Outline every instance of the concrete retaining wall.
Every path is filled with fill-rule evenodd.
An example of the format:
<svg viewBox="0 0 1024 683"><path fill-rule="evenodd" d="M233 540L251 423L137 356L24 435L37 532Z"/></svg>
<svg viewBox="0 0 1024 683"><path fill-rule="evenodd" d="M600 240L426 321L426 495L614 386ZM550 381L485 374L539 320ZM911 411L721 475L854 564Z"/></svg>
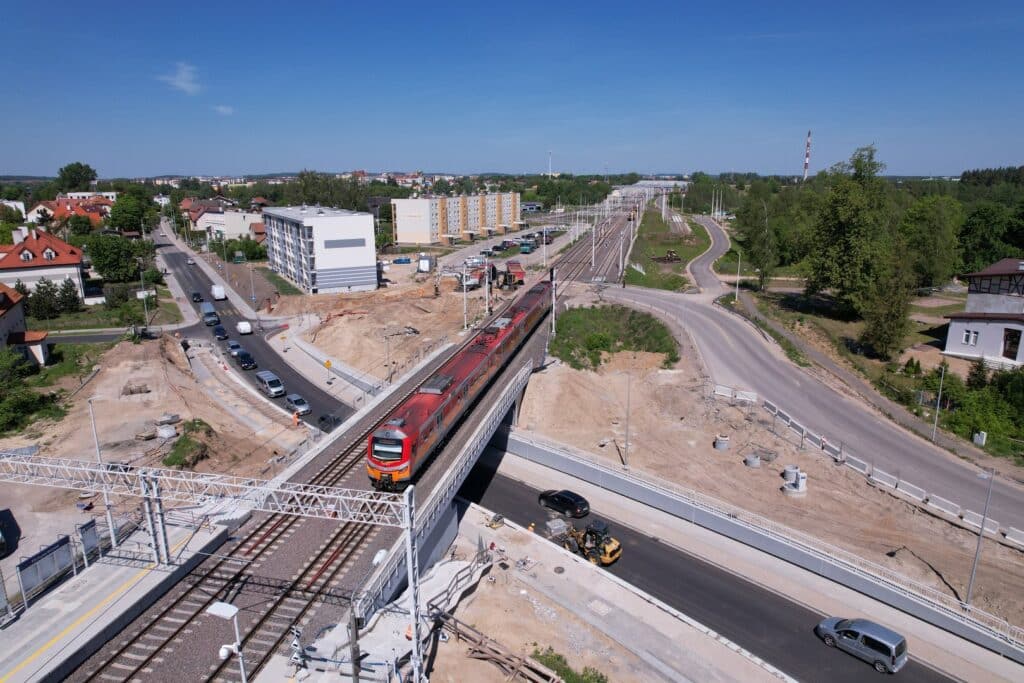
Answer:
<svg viewBox="0 0 1024 683"><path fill-rule="evenodd" d="M866 476L870 475L871 469L871 465L868 463L855 457L847 455L845 459L845 464L849 467L857 471Z"/></svg>
<svg viewBox="0 0 1024 683"><path fill-rule="evenodd" d="M962 518L965 524L980 529L983 517L981 514L966 509L962 511ZM985 519L985 532L993 534L997 534L999 530L999 523L991 518Z"/></svg>
<svg viewBox="0 0 1024 683"><path fill-rule="evenodd" d="M515 434L510 434L504 447L508 452L603 488L758 549L883 602L1020 663L1024 664L1024 650L988 632L974 627L958 618L959 613L917 597L894 585L884 583L850 566L831 562L826 558L751 527L736 519L703 509L666 489L658 489L623 474L612 471L598 464L580 460L554 450L519 439Z"/></svg>
<svg viewBox="0 0 1024 683"><path fill-rule="evenodd" d="M896 488L899 482L897 478L877 468L872 468L870 479L875 483L891 488Z"/></svg>
<svg viewBox="0 0 1024 683"><path fill-rule="evenodd" d="M953 517L959 517L961 509L959 505L942 497L933 494L928 497L927 505Z"/></svg>
<svg viewBox="0 0 1024 683"><path fill-rule="evenodd" d="M904 481L900 481L897 487L898 491L910 497L919 502L923 502L927 496L926 490Z"/></svg>

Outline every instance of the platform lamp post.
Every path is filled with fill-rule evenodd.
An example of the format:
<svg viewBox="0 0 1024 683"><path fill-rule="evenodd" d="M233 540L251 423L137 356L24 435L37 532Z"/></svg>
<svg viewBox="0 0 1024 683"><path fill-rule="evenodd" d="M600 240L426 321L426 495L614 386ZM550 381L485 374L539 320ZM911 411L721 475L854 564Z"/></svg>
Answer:
<svg viewBox="0 0 1024 683"><path fill-rule="evenodd" d="M112 548L117 548L118 544L117 537L117 531L112 514L108 491L104 490L103 497L108 527L110 534ZM87 399L88 406L95 448L97 462L102 466L104 464L102 459L95 420L92 401L97 397L93 396Z"/></svg>
<svg viewBox="0 0 1024 683"><path fill-rule="evenodd" d="M237 655L242 683L248 683L247 675L245 667L239 630L237 616L239 610L236 606L226 602L216 601L206 609L206 613L232 622L234 627L235 641L231 644L222 645L219 650L219 654L222 660L228 660L232 654Z"/></svg>
<svg viewBox="0 0 1024 683"><path fill-rule="evenodd" d="M978 535L978 539L966 596L965 605L970 606L976 574L981 552L983 539L995 476L995 471L993 467L987 471L976 475L980 478L987 478L989 482L988 490L981 523Z"/></svg>

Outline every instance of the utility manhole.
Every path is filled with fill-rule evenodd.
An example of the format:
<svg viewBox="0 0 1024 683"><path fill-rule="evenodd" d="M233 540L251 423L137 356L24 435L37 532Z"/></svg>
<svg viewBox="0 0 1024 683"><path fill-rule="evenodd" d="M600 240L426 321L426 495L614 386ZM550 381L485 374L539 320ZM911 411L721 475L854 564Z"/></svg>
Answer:
<svg viewBox="0 0 1024 683"><path fill-rule="evenodd" d="M560 566L555 566L553 570L555 574L561 574L565 571L564 567Z"/></svg>

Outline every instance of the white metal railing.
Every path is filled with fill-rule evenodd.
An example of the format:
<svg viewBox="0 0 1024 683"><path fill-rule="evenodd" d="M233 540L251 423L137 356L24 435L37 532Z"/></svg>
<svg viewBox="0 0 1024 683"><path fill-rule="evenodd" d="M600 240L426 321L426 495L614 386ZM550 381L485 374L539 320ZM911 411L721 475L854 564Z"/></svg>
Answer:
<svg viewBox="0 0 1024 683"><path fill-rule="evenodd" d="M717 499L669 482L656 481L634 471L627 473L607 466L564 446L533 435L525 436L520 432L515 432L515 438L540 448L556 451L562 456L579 463L617 477L625 477L637 484L658 493L674 496L700 510L742 525L751 530L798 549L819 559L837 566L931 607L969 626L989 633L1018 647L1024 647L1024 630L995 615L965 604L929 586L917 582L903 575L804 533Z"/></svg>

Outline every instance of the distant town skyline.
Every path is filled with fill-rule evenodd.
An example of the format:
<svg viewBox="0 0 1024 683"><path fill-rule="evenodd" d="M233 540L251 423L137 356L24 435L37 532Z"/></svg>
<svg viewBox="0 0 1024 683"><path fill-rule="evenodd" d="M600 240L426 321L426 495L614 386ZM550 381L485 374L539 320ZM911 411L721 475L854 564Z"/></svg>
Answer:
<svg viewBox="0 0 1024 683"><path fill-rule="evenodd" d="M806 131L812 128L811 174L848 158L855 148L874 143L890 175L959 175L962 170L1024 164L1024 142L1016 115L1024 106L1019 74L1024 70L1024 7L1012 2L987 2L985 12L954 2L779 6L748 2L690 8L670 1L629 6L597 1L582 7L524 2L510 8L481 4L425 9L418 3L312 5L294 9L277 4L176 3L172 8L141 5L111 7L98 22L93 7L64 1L37 7L17 3L5 10L6 33L0 57L9 68L1 119L7 126L0 175L52 175L68 161L86 161L104 177L266 174L277 168L411 170L439 167L453 173L545 173L551 149L553 170L574 174L728 172L801 175Z"/></svg>

